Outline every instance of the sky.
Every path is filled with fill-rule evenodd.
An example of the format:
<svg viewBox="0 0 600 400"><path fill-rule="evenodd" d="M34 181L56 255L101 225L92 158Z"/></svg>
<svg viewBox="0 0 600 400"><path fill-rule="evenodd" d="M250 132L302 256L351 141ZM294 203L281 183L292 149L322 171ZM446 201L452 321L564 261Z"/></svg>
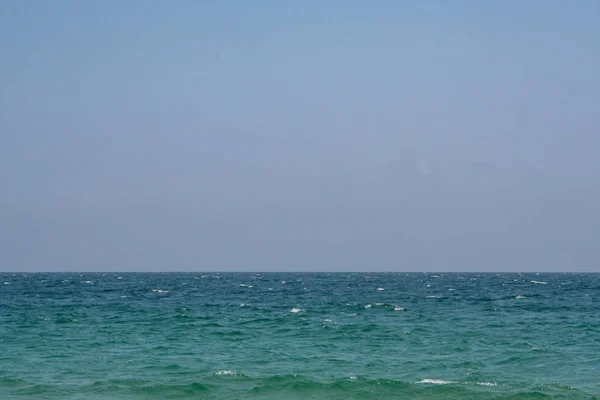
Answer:
<svg viewBox="0 0 600 400"><path fill-rule="evenodd" d="M0 7L0 271L14 271L600 271L600 7L600 0L456 1L239 1L205 0L149 1L3 0Z"/></svg>

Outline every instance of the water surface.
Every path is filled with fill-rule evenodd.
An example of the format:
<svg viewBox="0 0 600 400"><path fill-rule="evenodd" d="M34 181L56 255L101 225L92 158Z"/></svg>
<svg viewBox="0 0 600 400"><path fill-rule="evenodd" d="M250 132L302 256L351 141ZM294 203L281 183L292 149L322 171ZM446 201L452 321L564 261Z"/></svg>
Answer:
<svg viewBox="0 0 600 400"><path fill-rule="evenodd" d="M51 273L21 274L1 273L0 282L0 398L5 399L284 399L377 399L381 398L440 399L592 399L600 394L600 274L269 273Z"/></svg>

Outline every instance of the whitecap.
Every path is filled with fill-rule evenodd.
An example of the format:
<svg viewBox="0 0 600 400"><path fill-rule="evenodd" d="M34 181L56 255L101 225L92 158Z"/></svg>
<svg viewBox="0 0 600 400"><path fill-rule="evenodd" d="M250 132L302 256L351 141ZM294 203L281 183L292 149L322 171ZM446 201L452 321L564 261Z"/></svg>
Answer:
<svg viewBox="0 0 600 400"><path fill-rule="evenodd" d="M122 276L118 276L117 279L120 280L122 279Z"/></svg>
<svg viewBox="0 0 600 400"><path fill-rule="evenodd" d="M532 282L530 283L539 284L546 285L547 283L548 282L540 281L533 280L529 282Z"/></svg>
<svg viewBox="0 0 600 400"><path fill-rule="evenodd" d="M254 286L247 284L239 284L240 287L246 287L251 288Z"/></svg>
<svg viewBox="0 0 600 400"><path fill-rule="evenodd" d="M365 304L365 309L368 309L372 307L372 305L371 304L367 304L366 306Z"/></svg>
<svg viewBox="0 0 600 400"><path fill-rule="evenodd" d="M434 298L441 298L441 296L435 295L430 295L428 296L425 297L431 299Z"/></svg>
<svg viewBox="0 0 600 400"><path fill-rule="evenodd" d="M304 311L304 310L297 308L293 308L289 311L293 313L298 313Z"/></svg>
<svg viewBox="0 0 600 400"><path fill-rule="evenodd" d="M152 289L152 292L161 293L167 293L170 291L166 290L156 289Z"/></svg>
<svg viewBox="0 0 600 400"><path fill-rule="evenodd" d="M95 282L93 281L86 281L84 283L88 284L92 284Z"/></svg>
<svg viewBox="0 0 600 400"><path fill-rule="evenodd" d="M517 299L525 299L526 297L521 295L517 295L516 298Z"/></svg>
<svg viewBox="0 0 600 400"><path fill-rule="evenodd" d="M286 283L284 279L283 281L282 279L281 284L285 285Z"/></svg>
<svg viewBox="0 0 600 400"><path fill-rule="evenodd" d="M421 383L440 384L448 384L453 382L439 379L431 379L427 378L420 381L417 383Z"/></svg>
<svg viewBox="0 0 600 400"><path fill-rule="evenodd" d="M374 305L379 306L383 306L386 304L384 303L377 303Z"/></svg>
<svg viewBox="0 0 600 400"><path fill-rule="evenodd" d="M478 382L475 384L479 385L484 386L497 386L497 384L492 382Z"/></svg>
<svg viewBox="0 0 600 400"><path fill-rule="evenodd" d="M235 371L231 370L223 370L216 372L215 375L232 376L238 375L239 374Z"/></svg>
<svg viewBox="0 0 600 400"><path fill-rule="evenodd" d="M396 306L394 307L394 311L405 311L406 309L402 307Z"/></svg>
<svg viewBox="0 0 600 400"><path fill-rule="evenodd" d="M6 285L10 285L10 282L5 282L2 284Z"/></svg>
<svg viewBox="0 0 600 400"><path fill-rule="evenodd" d="M381 288L377 288L377 291L383 291L386 289L379 287Z"/></svg>
<svg viewBox="0 0 600 400"><path fill-rule="evenodd" d="M251 305L243 303L242 304L241 302L240 307L244 308L248 308L252 306Z"/></svg>
<svg viewBox="0 0 600 400"><path fill-rule="evenodd" d="M359 378L356 376L350 376L350 378L348 379L352 380L356 380Z"/></svg>

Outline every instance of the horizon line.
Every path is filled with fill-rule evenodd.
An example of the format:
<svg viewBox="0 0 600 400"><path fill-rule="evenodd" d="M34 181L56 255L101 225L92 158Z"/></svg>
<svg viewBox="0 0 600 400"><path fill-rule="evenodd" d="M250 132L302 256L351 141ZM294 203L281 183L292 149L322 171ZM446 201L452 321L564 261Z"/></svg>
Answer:
<svg viewBox="0 0 600 400"><path fill-rule="evenodd" d="M464 273L493 274L507 273L516 274L536 274L545 273L550 274L585 273L600 274L600 271L586 271L582 270L568 271L559 270L553 271L538 271L534 270L520 271L474 271L464 270L442 271L424 271L408 270L404 271L386 270L376 270L372 271L362 270L350 270L346 271L332 270L293 270L289 271L269 270L250 270L246 271L236 270L227 270L223 271L213 270L177 270L165 271L143 270L136 271L132 270L104 270L85 271L75 270L52 270L48 271L34 270L28 271L0 271L0 274L35 273L90 273L94 274L103 273L155 273L159 274L170 273L205 273L216 274L239 273L337 273L421 273L425 274Z"/></svg>

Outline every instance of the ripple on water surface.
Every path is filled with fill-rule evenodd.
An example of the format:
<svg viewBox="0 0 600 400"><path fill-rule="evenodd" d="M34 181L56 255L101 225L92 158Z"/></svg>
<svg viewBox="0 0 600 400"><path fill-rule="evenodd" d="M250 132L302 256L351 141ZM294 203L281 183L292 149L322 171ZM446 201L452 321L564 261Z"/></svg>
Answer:
<svg viewBox="0 0 600 400"><path fill-rule="evenodd" d="M262 398L405 398L590 399L600 394L596 371L600 353L598 338L600 331L600 280L597 274L358 274L285 274L281 273L239 274L214 273L154 274L0 274L0 341L3 351L0 360L0 399L141 399L186 398L239 399Z"/></svg>

